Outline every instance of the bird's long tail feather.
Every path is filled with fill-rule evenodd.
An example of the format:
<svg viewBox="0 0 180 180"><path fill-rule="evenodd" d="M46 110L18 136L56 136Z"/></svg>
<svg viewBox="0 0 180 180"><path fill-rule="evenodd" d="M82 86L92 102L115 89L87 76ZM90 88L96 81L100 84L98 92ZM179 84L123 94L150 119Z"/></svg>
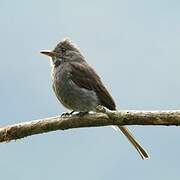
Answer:
<svg viewBox="0 0 180 180"><path fill-rule="evenodd" d="M142 148L142 147L139 143L133 136L131 132L129 131L127 127L123 126L115 126L116 131L117 130L121 130L121 131L127 138L135 148L138 152L142 158L143 159L147 159L149 158L148 154L144 148Z"/></svg>

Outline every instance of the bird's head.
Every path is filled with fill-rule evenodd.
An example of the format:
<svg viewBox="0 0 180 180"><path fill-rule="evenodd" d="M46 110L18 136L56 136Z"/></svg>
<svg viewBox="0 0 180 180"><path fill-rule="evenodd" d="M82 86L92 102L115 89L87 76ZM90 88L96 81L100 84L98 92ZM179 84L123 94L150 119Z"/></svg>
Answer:
<svg viewBox="0 0 180 180"><path fill-rule="evenodd" d="M69 39L65 39L61 41L60 41L54 49L53 51L49 51L45 50L41 51L41 53L50 57L52 57L51 58L53 65L57 66L58 65L62 63L60 62L68 62L72 61L77 62L84 61L84 58L80 51L74 43L72 43Z"/></svg>

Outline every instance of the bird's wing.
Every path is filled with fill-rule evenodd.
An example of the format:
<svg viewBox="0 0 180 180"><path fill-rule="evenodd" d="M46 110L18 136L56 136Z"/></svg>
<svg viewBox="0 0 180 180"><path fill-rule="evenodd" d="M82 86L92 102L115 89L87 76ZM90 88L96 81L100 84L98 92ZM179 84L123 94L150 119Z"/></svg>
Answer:
<svg viewBox="0 0 180 180"><path fill-rule="evenodd" d="M80 87L90 90L91 90L95 91L102 105L106 107L111 110L115 110L115 105L114 101L109 93L103 84L100 78L96 73L86 62L80 63L75 62L71 62L71 78L74 83Z"/></svg>
<svg viewBox="0 0 180 180"><path fill-rule="evenodd" d="M102 105L106 107L111 110L115 110L115 104L111 96L101 81L100 77L96 74L96 73L86 62L80 63L76 63L72 62L71 65L71 72L72 76L71 77L72 81L80 87L90 90L91 90L95 91ZM138 142L132 135L128 129L126 127L122 126L117 126L118 129L122 131L122 132L128 139L136 149L139 153L143 159L144 159L148 158L148 154L146 152Z"/></svg>

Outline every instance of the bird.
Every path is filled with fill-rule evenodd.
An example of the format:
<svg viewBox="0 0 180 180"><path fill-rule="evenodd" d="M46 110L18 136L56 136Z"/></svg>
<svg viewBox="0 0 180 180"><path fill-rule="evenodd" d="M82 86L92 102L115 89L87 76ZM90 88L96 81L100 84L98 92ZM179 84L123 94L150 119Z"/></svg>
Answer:
<svg viewBox="0 0 180 180"><path fill-rule="evenodd" d="M97 106L101 105L111 110L116 110L115 102L105 86L102 81L100 77L96 72L87 62L84 56L78 46L68 38L64 38L58 43L54 49L50 51L48 50L43 50L39 52L50 57L52 69L51 73L52 81L52 86L56 96L60 103L72 112L68 114L71 114L74 112L78 112L82 115L87 113L91 111L95 111ZM148 159L149 156L147 152L133 136L129 129L125 126L113 126L117 129L123 133L138 152L142 159Z"/></svg>

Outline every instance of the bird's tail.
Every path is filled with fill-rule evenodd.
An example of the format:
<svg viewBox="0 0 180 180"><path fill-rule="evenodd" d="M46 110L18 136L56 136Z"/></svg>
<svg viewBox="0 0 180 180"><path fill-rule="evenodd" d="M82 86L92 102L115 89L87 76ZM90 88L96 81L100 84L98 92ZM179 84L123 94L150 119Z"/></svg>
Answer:
<svg viewBox="0 0 180 180"><path fill-rule="evenodd" d="M138 142L133 136L131 132L129 131L127 127L123 126L115 126L116 131L117 130L121 130L121 131L127 138L136 149L142 158L143 159L148 159L149 157L147 152L142 147Z"/></svg>

